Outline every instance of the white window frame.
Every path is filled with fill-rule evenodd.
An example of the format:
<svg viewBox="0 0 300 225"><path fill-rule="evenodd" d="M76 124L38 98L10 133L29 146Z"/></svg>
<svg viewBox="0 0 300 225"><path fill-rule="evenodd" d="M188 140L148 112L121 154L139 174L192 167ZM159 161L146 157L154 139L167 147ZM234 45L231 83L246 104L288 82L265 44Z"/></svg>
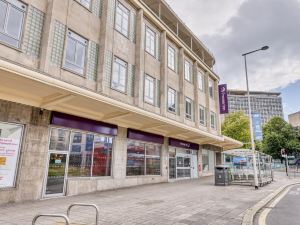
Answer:
<svg viewBox="0 0 300 225"><path fill-rule="evenodd" d="M151 76L150 76L146 74L145 76L144 83L144 101L147 103L154 105L155 103L155 97L156 89L155 85L156 79Z"/></svg>
<svg viewBox="0 0 300 225"><path fill-rule="evenodd" d="M185 97L185 115L186 119L192 120L193 116L193 100L187 97Z"/></svg>
<svg viewBox="0 0 300 225"><path fill-rule="evenodd" d="M211 110L210 117L210 125L212 129L216 130L216 113L212 111Z"/></svg>
<svg viewBox="0 0 300 225"><path fill-rule="evenodd" d="M176 55L176 51L172 46L168 45L168 56L167 61L168 59L168 68L174 71L175 71L175 67Z"/></svg>
<svg viewBox="0 0 300 225"><path fill-rule="evenodd" d="M116 2L115 19L115 29L123 35L128 38L129 36L130 18L130 10L121 3L118 1ZM120 24L118 24L118 20L120 19ZM127 19L127 28L125 22Z"/></svg>
<svg viewBox="0 0 300 225"><path fill-rule="evenodd" d="M214 94L215 90L215 87L214 86L215 82L210 78L209 79L209 95L213 100L215 96L215 92Z"/></svg>
<svg viewBox="0 0 300 225"><path fill-rule="evenodd" d="M203 73L199 71L197 72L198 80L197 78L198 82L198 87L200 91L205 92L205 77Z"/></svg>
<svg viewBox="0 0 300 225"><path fill-rule="evenodd" d="M113 66L111 80L111 88L117 91L124 93L126 93L127 88L128 70L128 63L121 59L115 56L114 57ZM125 70L125 74L120 73ZM123 78L122 80L122 76L126 76ZM120 70L123 69L122 71Z"/></svg>
<svg viewBox="0 0 300 225"><path fill-rule="evenodd" d="M170 87L168 87L168 94L167 98L168 96L167 107L169 112L176 113L177 103L177 94L176 90ZM174 107L171 106L175 105L174 106Z"/></svg>
<svg viewBox="0 0 300 225"><path fill-rule="evenodd" d="M206 108L204 106L200 105L199 108L199 123L204 126L206 126L207 121L206 116L207 118L206 112ZM202 117L203 114L203 119Z"/></svg>
<svg viewBox="0 0 300 225"><path fill-rule="evenodd" d="M191 83L192 83L192 72L191 65L190 61L189 61L185 59L184 62L184 72L185 80L186 80Z"/></svg>
<svg viewBox="0 0 300 225"><path fill-rule="evenodd" d="M145 51L154 57L156 57L156 48L157 42L156 44L157 36L156 32L147 25L146 24L145 35Z"/></svg>
<svg viewBox="0 0 300 225"><path fill-rule="evenodd" d="M78 3L89 10L91 9L91 6L92 0L77 0Z"/></svg>
<svg viewBox="0 0 300 225"><path fill-rule="evenodd" d="M65 54L63 67L66 69L71 71L82 76L84 75L86 66L87 56L88 40L79 35L72 31L71 30L67 30L66 40L65 49ZM74 60L72 61L67 59L67 56L69 48L69 44L68 41L70 40L74 42L75 42L75 51ZM77 51L79 46L84 47L84 53L83 57L84 57L82 65L79 65L76 63L78 55L76 54L78 53Z"/></svg>
<svg viewBox="0 0 300 225"><path fill-rule="evenodd" d="M24 29L24 24L26 15L27 5L17 0L0 0L3 4L7 4L6 5L5 17L2 29L0 26L0 28L0 42L6 45L16 48L20 48ZM10 12L12 8L22 13L21 23L21 27L19 27L19 32L18 37L10 35L7 30L10 17L7 15L11 15ZM13 40L17 42L16 46L8 41L2 39L1 36L4 36L4 39L8 39L6 38Z"/></svg>

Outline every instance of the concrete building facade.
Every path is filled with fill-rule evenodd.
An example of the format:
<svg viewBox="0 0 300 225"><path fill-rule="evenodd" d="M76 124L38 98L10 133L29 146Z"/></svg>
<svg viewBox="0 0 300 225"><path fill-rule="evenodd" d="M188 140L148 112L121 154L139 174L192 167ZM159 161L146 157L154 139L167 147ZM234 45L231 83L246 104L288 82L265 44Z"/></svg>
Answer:
<svg viewBox="0 0 300 225"><path fill-rule="evenodd" d="M294 127L300 127L300 112L298 112L288 115L288 119L290 124Z"/></svg>
<svg viewBox="0 0 300 225"><path fill-rule="evenodd" d="M79 194L143 184L173 181L177 179L190 179L213 174L214 165L221 162L221 150L240 147L241 143L221 135L221 131L217 89L219 78L213 71L214 57L168 6L163 0L69 0L65 1L53 0L0 0L0 181L0 203L34 200L49 197Z"/></svg>
<svg viewBox="0 0 300 225"><path fill-rule="evenodd" d="M262 125L266 124L272 117L276 116L283 117L283 109L282 102L281 93L273 92L269 92L251 91L250 94L251 108L253 114L259 114L261 118ZM228 98L229 112L241 111L248 115L248 99L246 91L236 90L228 90Z"/></svg>

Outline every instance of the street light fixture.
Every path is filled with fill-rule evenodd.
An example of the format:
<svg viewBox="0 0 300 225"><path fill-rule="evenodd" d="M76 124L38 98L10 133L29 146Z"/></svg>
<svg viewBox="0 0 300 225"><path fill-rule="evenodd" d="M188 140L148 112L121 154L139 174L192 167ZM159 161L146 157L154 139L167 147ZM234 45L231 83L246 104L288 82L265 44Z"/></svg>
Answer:
<svg viewBox="0 0 300 225"><path fill-rule="evenodd" d="M255 52L263 50L262 51L269 49L269 46L263 46L262 48L252 51L245 53L241 56L244 56L245 66L246 81L247 87L248 105L249 116L250 126L251 145L251 146L253 157L253 163L254 175L254 179L255 189L258 189L258 180L256 163L255 144L254 139L253 128L252 115L250 99L249 85L248 78L247 65L247 61L246 56Z"/></svg>

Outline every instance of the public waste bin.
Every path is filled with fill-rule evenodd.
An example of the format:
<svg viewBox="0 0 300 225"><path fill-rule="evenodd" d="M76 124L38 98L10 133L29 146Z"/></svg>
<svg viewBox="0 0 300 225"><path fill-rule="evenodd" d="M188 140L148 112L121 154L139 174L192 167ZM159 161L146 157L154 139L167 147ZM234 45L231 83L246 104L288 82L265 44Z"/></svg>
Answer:
<svg viewBox="0 0 300 225"><path fill-rule="evenodd" d="M230 184L230 167L225 165L219 165L215 166L215 185L220 186L225 186Z"/></svg>

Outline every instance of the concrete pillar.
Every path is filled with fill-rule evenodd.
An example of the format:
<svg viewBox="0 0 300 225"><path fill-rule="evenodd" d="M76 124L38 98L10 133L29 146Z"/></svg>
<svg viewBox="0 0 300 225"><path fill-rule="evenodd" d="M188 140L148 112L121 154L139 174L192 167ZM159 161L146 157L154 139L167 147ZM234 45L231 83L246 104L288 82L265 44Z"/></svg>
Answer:
<svg viewBox="0 0 300 225"><path fill-rule="evenodd" d="M166 137L164 137L164 144L162 145L161 162L161 174L164 180L164 181L168 181L169 175L169 156L168 143L169 139Z"/></svg>
<svg viewBox="0 0 300 225"><path fill-rule="evenodd" d="M207 128L208 132L211 132L210 116L210 102L211 100L209 92L209 72L206 72L205 75L205 90L207 90L206 93L207 91L206 98L206 103L207 113L206 111L207 115L206 115L207 117Z"/></svg>
<svg viewBox="0 0 300 225"><path fill-rule="evenodd" d="M144 40L144 24L143 11L144 10L140 9L137 13L136 20L136 43L135 54L136 68L136 72L134 92L134 101L136 106L138 107L142 107L143 101L143 93L144 87L143 89L144 79L143 81L145 68L144 67L145 61Z"/></svg>
<svg viewBox="0 0 300 225"><path fill-rule="evenodd" d="M202 155L202 148L204 147L200 146L198 153L198 174L200 178L203 174L203 170ZM199 166L201 169L202 170L199 170Z"/></svg>
<svg viewBox="0 0 300 225"><path fill-rule="evenodd" d="M113 160L112 163L113 169L113 173L112 175L115 180L124 180L126 177L127 154L127 128L119 127L118 128L118 135L114 140Z"/></svg>
<svg viewBox="0 0 300 225"><path fill-rule="evenodd" d="M161 57L160 80L160 84L161 104L161 114L162 116L166 116L167 110L167 92L168 87L167 68L167 42L166 31L163 31L161 34L160 47L161 53Z"/></svg>
<svg viewBox="0 0 300 225"><path fill-rule="evenodd" d="M179 49L178 58L178 67L179 85L179 103L180 115L180 119L183 123L185 120L185 94L184 96L185 91L185 87L184 68L184 49L182 48Z"/></svg>
<svg viewBox="0 0 300 225"><path fill-rule="evenodd" d="M218 86L218 82L216 82L218 81L214 82L215 86L215 100L216 112L215 110L216 114L216 123L218 135L221 135L221 122L220 107L219 97Z"/></svg>
<svg viewBox="0 0 300 225"><path fill-rule="evenodd" d="M100 33L100 37L99 44L100 42L99 57L98 69L97 80L97 92L103 92L105 83L104 81L105 79L105 57L107 57L108 52L113 53L113 49L114 31L113 27L114 25L110 15L111 12L112 14L112 8L111 10L112 5L111 0L103 0L101 22Z"/></svg>
<svg viewBox="0 0 300 225"><path fill-rule="evenodd" d="M200 121L199 114L199 103L200 105L199 94L198 78L197 74L198 72L198 68L196 60L193 64L193 74L194 82L194 112L195 124L196 128L199 128Z"/></svg>
<svg viewBox="0 0 300 225"><path fill-rule="evenodd" d="M51 44L52 36L54 27L53 10L53 4L54 6L53 0L48 0L46 13L45 14L45 19L44 23L43 32L41 43L40 57L39 68L40 70L45 72L48 73L49 71L49 67L50 57L51 51L49 51Z"/></svg>

